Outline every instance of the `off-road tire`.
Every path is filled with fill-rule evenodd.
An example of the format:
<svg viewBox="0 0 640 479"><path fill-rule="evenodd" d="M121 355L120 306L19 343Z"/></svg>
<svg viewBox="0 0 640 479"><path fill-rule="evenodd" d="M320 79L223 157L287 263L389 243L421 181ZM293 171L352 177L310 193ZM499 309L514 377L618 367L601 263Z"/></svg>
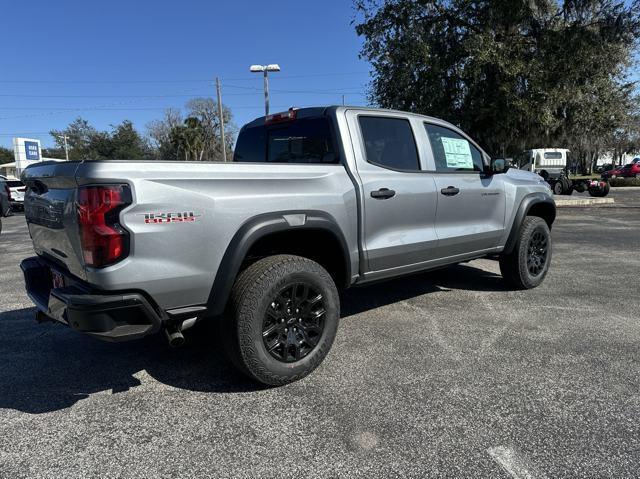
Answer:
<svg viewBox="0 0 640 479"><path fill-rule="evenodd" d="M296 381L306 376L319 366L329 352L335 338L339 321L340 309L339 295L333 279L325 269L317 263L307 258L290 255L276 255L261 259L251 265L239 274L233 287L223 328L225 345L231 362L242 372L251 378L267 385L278 386ZM267 308L271 305L274 298L282 289L293 283L307 284L322 295L324 303L324 327L316 346L302 359L292 362L280 361L270 355L263 341L263 324Z"/></svg>
<svg viewBox="0 0 640 479"><path fill-rule="evenodd" d="M500 270L504 279L508 284L517 289L529 289L534 288L540 285L544 279L547 273L551 262L552 252L552 248L550 231L548 225L542 218L534 216L527 216L521 226L515 246L511 252L500 256L499 260ZM527 259L528 259L530 243L534 234L542 234L546 240L546 258L542 270L537 274L532 274L529 269Z"/></svg>

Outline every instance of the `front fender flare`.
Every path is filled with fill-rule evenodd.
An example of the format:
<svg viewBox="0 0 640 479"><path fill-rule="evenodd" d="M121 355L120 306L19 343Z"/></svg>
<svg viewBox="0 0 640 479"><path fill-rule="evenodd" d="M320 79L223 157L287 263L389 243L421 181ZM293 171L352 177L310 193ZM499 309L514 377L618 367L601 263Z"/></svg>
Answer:
<svg viewBox="0 0 640 479"><path fill-rule="evenodd" d="M540 192L536 193L531 193L523 198L514 217L509 235L504 248L503 253L507 254L513 251L518 238L519 231L524 220L534 205L539 204L549 205L553 212L552 218L549 224L550 228L555 219L556 211L555 201L550 196Z"/></svg>

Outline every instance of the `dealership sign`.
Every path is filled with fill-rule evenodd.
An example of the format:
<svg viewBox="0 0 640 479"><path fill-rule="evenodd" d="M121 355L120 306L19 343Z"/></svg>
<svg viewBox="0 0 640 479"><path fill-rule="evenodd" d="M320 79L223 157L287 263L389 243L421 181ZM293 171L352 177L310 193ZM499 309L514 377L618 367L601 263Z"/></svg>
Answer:
<svg viewBox="0 0 640 479"><path fill-rule="evenodd" d="M24 143L25 156L27 160L36 160L36 161L40 160L40 146L38 141L29 141L25 140Z"/></svg>
<svg viewBox="0 0 640 479"><path fill-rule="evenodd" d="M18 177L26 167L36 162L42 161L41 148L40 140L27 138L14 138L13 142L15 162L15 173Z"/></svg>

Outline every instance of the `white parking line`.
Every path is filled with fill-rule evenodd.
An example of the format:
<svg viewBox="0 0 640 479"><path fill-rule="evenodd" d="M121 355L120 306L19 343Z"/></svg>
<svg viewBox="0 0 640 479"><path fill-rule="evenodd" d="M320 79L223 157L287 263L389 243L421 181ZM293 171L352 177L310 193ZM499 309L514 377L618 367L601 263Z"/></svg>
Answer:
<svg viewBox="0 0 640 479"><path fill-rule="evenodd" d="M496 446L498 447L489 448L488 452L497 463L514 479L547 479L547 476L538 471L523 457L514 450L510 448L502 446Z"/></svg>

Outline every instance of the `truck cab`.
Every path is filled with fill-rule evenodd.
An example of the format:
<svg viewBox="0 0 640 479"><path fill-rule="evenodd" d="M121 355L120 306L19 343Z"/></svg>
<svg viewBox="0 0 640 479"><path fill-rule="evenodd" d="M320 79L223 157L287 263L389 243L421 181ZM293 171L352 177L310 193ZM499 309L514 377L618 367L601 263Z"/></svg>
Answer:
<svg viewBox="0 0 640 479"><path fill-rule="evenodd" d="M516 156L514 160L518 168L523 170L532 172L540 175L545 179L553 178L554 179L561 177L567 169L570 150L561 148L544 148L540 149L535 149L527 150Z"/></svg>

